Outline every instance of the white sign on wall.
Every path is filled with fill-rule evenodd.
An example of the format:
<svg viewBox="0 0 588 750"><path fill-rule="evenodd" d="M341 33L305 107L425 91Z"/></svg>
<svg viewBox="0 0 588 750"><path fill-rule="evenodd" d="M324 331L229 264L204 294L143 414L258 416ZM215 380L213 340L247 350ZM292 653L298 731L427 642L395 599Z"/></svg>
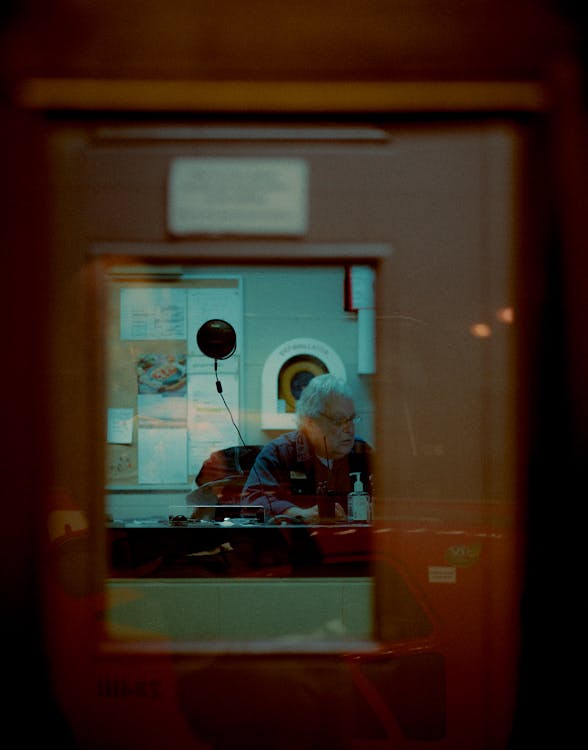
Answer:
<svg viewBox="0 0 588 750"><path fill-rule="evenodd" d="M293 429L296 424L296 415L292 413L283 413L279 406L277 382L280 371L283 365L288 362L291 358L308 355L317 359L325 365L327 371L336 376L346 380L346 372L344 363L338 353L324 342L313 338L295 338L284 342L273 351L267 358L262 371L262 406L261 415L262 429Z"/></svg>
<svg viewBox="0 0 588 750"><path fill-rule="evenodd" d="M308 165L305 160L292 158L236 158L196 157L176 159L171 163L168 188L168 229L174 235L209 234L268 235L304 235L308 226Z"/></svg>

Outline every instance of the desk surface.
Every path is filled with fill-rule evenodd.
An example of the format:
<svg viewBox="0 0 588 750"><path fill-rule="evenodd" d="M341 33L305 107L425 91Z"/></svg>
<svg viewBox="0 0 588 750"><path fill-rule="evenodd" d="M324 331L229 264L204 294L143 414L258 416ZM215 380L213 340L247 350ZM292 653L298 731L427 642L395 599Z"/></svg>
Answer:
<svg viewBox="0 0 588 750"><path fill-rule="evenodd" d="M175 525L166 519L138 519L108 522L107 527L110 577L171 577L334 576L365 576L370 574L371 546L371 525L342 523L309 525L297 524L276 525L271 523L256 523L246 519L232 519L228 521L191 521L183 525Z"/></svg>
<svg viewBox="0 0 588 750"><path fill-rule="evenodd" d="M321 529L364 529L371 528L371 524L364 522L323 522L310 524L297 521L278 521L270 520L262 523L252 519L227 518L223 520L211 521L187 519L183 522L173 522L167 519L157 518L110 520L106 523L107 528L114 529L176 529L180 528L189 529L229 529L233 528L262 529L286 528Z"/></svg>

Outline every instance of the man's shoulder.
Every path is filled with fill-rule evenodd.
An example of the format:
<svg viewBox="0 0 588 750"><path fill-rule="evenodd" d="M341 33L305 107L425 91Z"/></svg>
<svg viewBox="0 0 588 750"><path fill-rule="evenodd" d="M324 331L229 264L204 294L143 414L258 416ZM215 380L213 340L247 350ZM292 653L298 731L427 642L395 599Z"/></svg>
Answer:
<svg viewBox="0 0 588 750"><path fill-rule="evenodd" d="M298 431L291 431L282 434L265 444L262 450L266 454L290 448L296 446L298 435Z"/></svg>
<svg viewBox="0 0 588 750"><path fill-rule="evenodd" d="M361 454L364 453L373 453L373 448L370 443L365 440L361 438L356 437L353 445L352 452Z"/></svg>
<svg viewBox="0 0 588 750"><path fill-rule="evenodd" d="M299 453L298 440L299 438L298 431L291 431L278 436L264 445L259 455L259 462L271 465L289 465L296 461Z"/></svg>

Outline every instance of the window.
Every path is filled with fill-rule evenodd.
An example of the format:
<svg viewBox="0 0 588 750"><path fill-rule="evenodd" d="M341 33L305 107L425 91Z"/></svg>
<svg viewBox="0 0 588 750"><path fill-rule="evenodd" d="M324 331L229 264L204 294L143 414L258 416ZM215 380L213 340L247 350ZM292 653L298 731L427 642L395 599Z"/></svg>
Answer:
<svg viewBox="0 0 588 750"><path fill-rule="evenodd" d="M290 390L289 399L303 390L300 382L331 371L346 381L353 396L356 434L375 450L373 375L358 373L358 353L368 333L346 301L350 270L347 264L230 265L122 263L108 258L102 267L105 314L106 498L108 591L114 603L129 589L141 594L109 608L107 631L116 638L132 631L135 639L160 637L207 643L278 640L293 643L369 641L373 635L372 524L350 522L346 501L355 479L351 475L341 504L346 514L336 522L284 523L261 508L241 504L241 492L256 457L263 445L296 428L294 409L283 397L284 367L276 368L269 383L265 366L280 350L288 368L295 361L297 387ZM207 355L200 335L210 321L228 322L236 340L226 355ZM280 428L267 429L268 409L283 420ZM375 331L371 331L371 345L375 347Z"/></svg>

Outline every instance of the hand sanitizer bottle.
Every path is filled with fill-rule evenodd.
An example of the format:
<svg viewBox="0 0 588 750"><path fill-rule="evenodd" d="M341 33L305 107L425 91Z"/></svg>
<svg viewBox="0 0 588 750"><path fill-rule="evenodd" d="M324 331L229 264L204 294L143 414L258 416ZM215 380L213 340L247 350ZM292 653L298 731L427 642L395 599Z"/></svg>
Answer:
<svg viewBox="0 0 588 750"><path fill-rule="evenodd" d="M360 472L354 472L349 475L356 478L354 485L353 491L348 494L348 520L351 522L371 522L371 503L369 494L365 491L360 478Z"/></svg>

